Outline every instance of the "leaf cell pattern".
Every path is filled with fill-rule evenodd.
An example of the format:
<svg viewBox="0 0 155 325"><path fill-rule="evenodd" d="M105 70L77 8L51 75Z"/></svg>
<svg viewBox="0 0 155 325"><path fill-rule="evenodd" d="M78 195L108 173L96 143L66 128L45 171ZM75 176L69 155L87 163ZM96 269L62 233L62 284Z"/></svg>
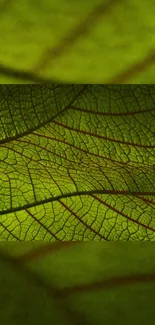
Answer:
<svg viewBox="0 0 155 325"><path fill-rule="evenodd" d="M129 241L155 241L155 103L155 85L87 85L83 84L75 85L49 84L45 85L0 85L0 241L25 240L66 241Z"/></svg>

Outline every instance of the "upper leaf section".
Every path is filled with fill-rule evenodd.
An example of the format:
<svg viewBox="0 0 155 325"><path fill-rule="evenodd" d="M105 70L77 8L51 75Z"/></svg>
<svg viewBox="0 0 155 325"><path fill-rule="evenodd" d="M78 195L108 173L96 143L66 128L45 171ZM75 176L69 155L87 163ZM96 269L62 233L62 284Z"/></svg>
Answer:
<svg viewBox="0 0 155 325"><path fill-rule="evenodd" d="M155 4L155 0L84 0L77 1L63 0L52 1L50 0L22 0L22 5L20 0L13 1L9 0L3 0L0 4L0 37L1 41L0 60L0 83L41 83L54 82L89 83L153 83L155 72L154 64L155 58L155 37L154 32L155 24L154 20Z"/></svg>
<svg viewBox="0 0 155 325"><path fill-rule="evenodd" d="M10 85L6 85L0 87L0 114L1 119L0 130L0 139L1 143L5 142L22 135L28 134L44 125L60 115L65 110L66 110L71 103L75 101L76 97L79 96L84 87L85 86L67 85L62 86L56 84L51 86L46 84L44 87L40 87L40 85L30 85L25 87L21 85L14 86Z"/></svg>
<svg viewBox="0 0 155 325"><path fill-rule="evenodd" d="M31 85L19 86L0 86L0 101L1 105L0 116L0 210L0 240L99 240L155 240L155 210L154 206L155 180L155 86L137 85L126 86L102 85Z"/></svg>

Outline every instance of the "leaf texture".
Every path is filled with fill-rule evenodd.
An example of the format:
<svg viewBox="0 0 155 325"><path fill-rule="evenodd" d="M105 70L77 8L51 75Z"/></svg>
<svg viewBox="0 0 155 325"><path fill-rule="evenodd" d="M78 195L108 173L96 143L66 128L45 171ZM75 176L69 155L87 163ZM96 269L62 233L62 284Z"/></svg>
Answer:
<svg viewBox="0 0 155 325"><path fill-rule="evenodd" d="M61 325L96 325L105 324L113 325L119 318L119 324L148 325L152 325L155 315L154 305L149 302L154 299L155 281L155 272L154 243L96 243L92 244L88 243L76 242L48 243L44 242L16 242L12 243L2 242L0 246L0 312L1 322L6 325L27 324L43 324L48 325L49 323Z"/></svg>
<svg viewBox="0 0 155 325"><path fill-rule="evenodd" d="M0 36L1 40L0 61L0 82L3 83L69 83L130 83L154 83L155 41L154 31L155 27L154 18L155 4L154 0L96 0L82 0L78 1L62 0L53 1L49 0L22 0L22 6L20 0L2 0L0 4Z"/></svg>
<svg viewBox="0 0 155 325"><path fill-rule="evenodd" d="M155 241L155 235L155 85L80 85L56 85L0 85L0 241L15 240L75 241L79 240L86 241L138 241Z"/></svg>

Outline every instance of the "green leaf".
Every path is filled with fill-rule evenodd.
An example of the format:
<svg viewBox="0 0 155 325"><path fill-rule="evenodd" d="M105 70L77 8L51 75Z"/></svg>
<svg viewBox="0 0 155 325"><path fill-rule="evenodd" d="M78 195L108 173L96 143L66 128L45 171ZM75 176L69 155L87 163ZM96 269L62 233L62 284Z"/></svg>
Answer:
<svg viewBox="0 0 155 325"><path fill-rule="evenodd" d="M55 85L6 85L0 87L0 210L0 240L19 240L74 241L78 240L91 241L119 240L144 241L155 241L155 85L60 85Z"/></svg>
<svg viewBox="0 0 155 325"><path fill-rule="evenodd" d="M22 6L20 0L2 0L0 6L0 36L1 40L0 63L0 83L23 83L27 82L32 83L49 82L98 83L153 83L155 70L154 66L155 58L155 36L154 32L155 26L154 18L155 4L154 0L87 0L83 1L69 0L22 0Z"/></svg>
<svg viewBox="0 0 155 325"><path fill-rule="evenodd" d="M30 324L46 325L50 324L67 325L96 325L105 324L114 325L118 319L120 325L152 325L155 317L155 311L153 302L155 286L155 274L154 243L94 243L94 244L78 242L47 243L35 242L19 242L10 243L2 242L0 246L0 315L2 324L7 325L12 325L21 324L25 325Z"/></svg>

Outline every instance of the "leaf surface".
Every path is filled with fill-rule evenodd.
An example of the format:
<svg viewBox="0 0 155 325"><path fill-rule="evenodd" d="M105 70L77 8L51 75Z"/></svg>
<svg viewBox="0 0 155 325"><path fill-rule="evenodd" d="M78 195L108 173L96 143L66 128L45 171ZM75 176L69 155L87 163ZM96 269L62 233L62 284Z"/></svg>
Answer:
<svg viewBox="0 0 155 325"><path fill-rule="evenodd" d="M2 242L0 246L0 314L2 323L7 325L26 324L47 324L52 323L60 325L98 325L106 323L112 325L119 319L119 324L148 325L153 324L155 313L154 305L149 302L154 299L155 281L155 270L154 247L154 243L96 243L92 244L88 243L76 242L48 243L44 242L18 242L10 243Z"/></svg>
<svg viewBox="0 0 155 325"><path fill-rule="evenodd" d="M49 0L22 0L22 6L20 0L2 0L0 6L0 36L1 40L0 61L0 83L41 83L53 82L74 83L153 83L155 70L154 66L155 58L155 27L154 18L155 4L154 0L96 0L82 0L78 1L62 0L53 1Z"/></svg>
<svg viewBox="0 0 155 325"><path fill-rule="evenodd" d="M0 230L0 240L21 240L72 241L83 240L92 241L129 240L136 241L155 240L155 85L59 85L12 85L0 86Z"/></svg>

